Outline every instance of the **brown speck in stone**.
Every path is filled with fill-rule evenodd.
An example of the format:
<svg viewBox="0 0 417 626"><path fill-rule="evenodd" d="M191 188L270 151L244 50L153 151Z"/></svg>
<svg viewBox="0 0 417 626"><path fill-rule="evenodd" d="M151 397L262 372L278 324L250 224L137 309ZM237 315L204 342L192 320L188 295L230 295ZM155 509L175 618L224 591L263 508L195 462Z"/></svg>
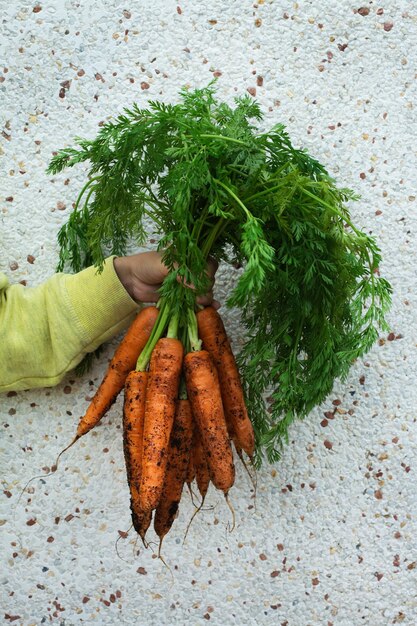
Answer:
<svg viewBox="0 0 417 626"><path fill-rule="evenodd" d="M263 80L264 80L262 76L258 76L257 79L257 85L261 87L263 86Z"/></svg>
<svg viewBox="0 0 417 626"><path fill-rule="evenodd" d="M182 14L182 10L180 6L177 6L177 13L181 15Z"/></svg>
<svg viewBox="0 0 417 626"><path fill-rule="evenodd" d="M332 404L335 406L339 406L341 405L341 401L340 399L336 399L332 401Z"/></svg>
<svg viewBox="0 0 417 626"><path fill-rule="evenodd" d="M271 572L270 576L271 578L275 578L275 577L279 576L279 571L277 570L275 570Z"/></svg>
<svg viewBox="0 0 417 626"><path fill-rule="evenodd" d="M215 25L217 24L217 20L215 19L210 19L212 20L208 20L211 25Z"/></svg>
<svg viewBox="0 0 417 626"><path fill-rule="evenodd" d="M117 598L121 598L122 594L120 590L117 590L116 592L116 596Z"/></svg>
<svg viewBox="0 0 417 626"><path fill-rule="evenodd" d="M81 70L78 70L77 74L80 78L81 77L85 75L85 71L83 69L79 69Z"/></svg>
<svg viewBox="0 0 417 626"><path fill-rule="evenodd" d="M365 16L369 15L370 11L371 10L367 7L362 7L357 10L357 11L361 16Z"/></svg>
<svg viewBox="0 0 417 626"><path fill-rule="evenodd" d="M360 384L363 385L364 385L365 381L365 377L363 374L359 379Z"/></svg>
<svg viewBox="0 0 417 626"><path fill-rule="evenodd" d="M29 519L26 523L26 525L30 526L34 526L32 525L36 524L36 518L33 518Z"/></svg>
<svg viewBox="0 0 417 626"><path fill-rule="evenodd" d="M328 423L328 420L327 419L323 419L320 423L322 427L327 427Z"/></svg>
<svg viewBox="0 0 417 626"><path fill-rule="evenodd" d="M362 180L366 179L366 174L363 172L361 172L359 176Z"/></svg>
<svg viewBox="0 0 417 626"><path fill-rule="evenodd" d="M47 539L47 542L50 543L54 542L54 540L55 540L53 536L49 536Z"/></svg>
<svg viewBox="0 0 417 626"><path fill-rule="evenodd" d="M250 95L254 97L256 97L256 88L254 87L248 87L247 90Z"/></svg>
<svg viewBox="0 0 417 626"><path fill-rule="evenodd" d="M32 255L28 255L27 258L27 262L30 264L34 264L35 260L36 260L34 256Z"/></svg>
<svg viewBox="0 0 417 626"><path fill-rule="evenodd" d="M318 578L313 578L312 581L312 585L315 586L319 585L320 582Z"/></svg>
<svg viewBox="0 0 417 626"><path fill-rule="evenodd" d="M111 603L115 603L116 602L116 598L115 594L111 593L113 594L110 594L109 598Z"/></svg>
<svg viewBox="0 0 417 626"><path fill-rule="evenodd" d="M102 75L99 73L95 73L95 78L98 82L99 81L105 82Z"/></svg>
<svg viewBox="0 0 417 626"><path fill-rule="evenodd" d="M64 88L61 88L59 92L59 97L62 99L64 99L66 94L66 92Z"/></svg>
<svg viewBox="0 0 417 626"><path fill-rule="evenodd" d="M66 385L63 390L65 394L70 394L72 390L71 386L67 385Z"/></svg>
<svg viewBox="0 0 417 626"><path fill-rule="evenodd" d="M407 565L407 570L412 570L416 568L417 566L417 562L414 561Z"/></svg>
<svg viewBox="0 0 417 626"><path fill-rule="evenodd" d="M14 408L10 408L8 412L9 415L15 415L16 413L16 409Z"/></svg>
<svg viewBox="0 0 417 626"><path fill-rule="evenodd" d="M70 89L71 83L73 81L69 80L66 80L62 82L61 81L60 86L67 90Z"/></svg>
<svg viewBox="0 0 417 626"><path fill-rule="evenodd" d="M64 518L66 522L70 522L74 517L74 515L73 514L69 514Z"/></svg>
<svg viewBox="0 0 417 626"><path fill-rule="evenodd" d="M210 617L209 613L207 613L203 615L204 619L209 620L212 618Z"/></svg>
<svg viewBox="0 0 417 626"><path fill-rule="evenodd" d="M375 572L375 576L379 582L383 577L383 574L378 572Z"/></svg>
<svg viewBox="0 0 417 626"><path fill-rule="evenodd" d="M43 8L39 5L36 5L33 9L33 13L39 13L42 9Z"/></svg>
<svg viewBox="0 0 417 626"><path fill-rule="evenodd" d="M277 548L279 551L283 551L284 549L284 545L282 544L277 544Z"/></svg>
<svg viewBox="0 0 417 626"><path fill-rule="evenodd" d="M395 567L399 567L400 565L400 557L397 553L397 555L395 555L393 560L393 564Z"/></svg>
<svg viewBox="0 0 417 626"><path fill-rule="evenodd" d="M382 211L380 210L376 210L375 213L376 216L378 216L382 214Z"/></svg>
<svg viewBox="0 0 417 626"><path fill-rule="evenodd" d="M222 74L222 72L218 70L217 70L213 72L213 76L216 77L220 77Z"/></svg>
<svg viewBox="0 0 417 626"><path fill-rule="evenodd" d="M140 567L136 570L137 572L138 573L142 575L146 575L147 573L146 569L145 568L141 566L142 567Z"/></svg>
<svg viewBox="0 0 417 626"><path fill-rule="evenodd" d="M379 500L383 499L383 495L381 490L376 490L374 493L375 498Z"/></svg>
<svg viewBox="0 0 417 626"><path fill-rule="evenodd" d="M8 196L7 198L6 196L6 201L9 202L13 202L13 198L14 200L13 196Z"/></svg>
<svg viewBox="0 0 417 626"><path fill-rule="evenodd" d="M10 491L6 490L3 491L3 492L6 496L8 498L12 497L12 493Z"/></svg>
<svg viewBox="0 0 417 626"><path fill-rule="evenodd" d="M258 28L262 25L262 19L258 18L255 21L255 27L259 27Z"/></svg>
<svg viewBox="0 0 417 626"><path fill-rule="evenodd" d="M130 19L131 17L131 12L127 10L123 10L123 15L126 19Z"/></svg>
<svg viewBox="0 0 417 626"><path fill-rule="evenodd" d="M145 82L141 82L141 84L140 85L142 90L146 90L150 88L150 87L149 83Z"/></svg>
<svg viewBox="0 0 417 626"><path fill-rule="evenodd" d="M392 22L385 22L383 26L385 32L390 32L392 29L394 25Z"/></svg>
<svg viewBox="0 0 417 626"><path fill-rule="evenodd" d="M90 601L90 598L88 596L84 596L82 599L82 603L85 604Z"/></svg>
<svg viewBox="0 0 417 626"><path fill-rule="evenodd" d="M348 46L348 44L346 43L344 44L337 44L338 48L341 52L344 52L345 50Z"/></svg>
<svg viewBox="0 0 417 626"><path fill-rule="evenodd" d="M267 556L263 553L262 552L259 556L260 560L264 561L267 560Z"/></svg>
<svg viewBox="0 0 417 626"><path fill-rule="evenodd" d="M327 449L331 450L333 448L333 444L329 440L325 440L323 443L326 448Z"/></svg>
<svg viewBox="0 0 417 626"><path fill-rule="evenodd" d="M395 338L395 333L391 332L387 337L388 342L389 341L393 341Z"/></svg>
<svg viewBox="0 0 417 626"><path fill-rule="evenodd" d="M382 8L378 8L376 12L377 15L382 15L384 13L384 9Z"/></svg>
<svg viewBox="0 0 417 626"><path fill-rule="evenodd" d="M318 67L319 72L323 72L325 69L324 65L321 65L321 63Z"/></svg>

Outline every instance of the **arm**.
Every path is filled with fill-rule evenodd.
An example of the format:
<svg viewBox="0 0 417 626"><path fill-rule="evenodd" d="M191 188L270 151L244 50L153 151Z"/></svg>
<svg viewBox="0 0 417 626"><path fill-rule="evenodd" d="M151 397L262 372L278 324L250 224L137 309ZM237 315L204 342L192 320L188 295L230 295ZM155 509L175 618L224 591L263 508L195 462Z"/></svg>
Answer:
<svg viewBox="0 0 417 626"><path fill-rule="evenodd" d="M75 275L57 274L38 287L26 288L20 285L5 285L0 292L0 392L56 385L70 369L78 364L86 353L91 351L126 327L138 309L138 305L130 296L119 279L111 257L106 262L103 272L99 275L92 266Z"/></svg>
<svg viewBox="0 0 417 626"><path fill-rule="evenodd" d="M157 252L147 252L125 257L107 259L102 273L98 274L94 266L73 275L56 274L38 287L28 288L21 285L9 285L5 276L0 274L0 392L50 386L59 383L66 374L78 364L86 353L94 351L99 345L113 337L128 326L141 303L157 302L158 290L168 270L162 263L162 254ZM212 303L212 291L198 300L202 304ZM217 265L209 262L208 272L213 281Z"/></svg>

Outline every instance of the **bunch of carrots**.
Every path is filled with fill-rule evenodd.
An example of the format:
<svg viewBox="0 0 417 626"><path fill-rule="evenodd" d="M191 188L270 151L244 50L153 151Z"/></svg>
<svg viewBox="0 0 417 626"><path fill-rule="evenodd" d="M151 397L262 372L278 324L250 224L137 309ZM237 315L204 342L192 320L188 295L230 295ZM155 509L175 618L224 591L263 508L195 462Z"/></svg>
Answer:
<svg viewBox="0 0 417 626"><path fill-rule="evenodd" d="M188 320L182 340L178 338L178 315L169 318L169 308L160 301L157 306L144 307L137 315L114 354L103 380L80 422L71 445L95 426L102 418L124 387L123 424L123 444L130 495L133 526L145 544L145 535L154 516L154 528L162 544L163 539L170 529L176 516L184 485L196 481L203 503L210 483L223 492L229 505L228 494L236 477L231 443L244 463L243 452L252 460L255 448L254 431L246 409L240 377L223 322L218 312L211 306L195 311L188 309Z"/></svg>

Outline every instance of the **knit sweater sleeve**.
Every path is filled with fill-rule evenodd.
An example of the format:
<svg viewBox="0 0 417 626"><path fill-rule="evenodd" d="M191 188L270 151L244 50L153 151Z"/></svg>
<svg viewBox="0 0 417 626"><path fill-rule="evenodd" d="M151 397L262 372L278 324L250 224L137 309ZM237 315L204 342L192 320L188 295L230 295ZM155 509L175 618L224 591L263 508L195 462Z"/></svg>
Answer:
<svg viewBox="0 0 417 626"><path fill-rule="evenodd" d="M119 280L114 268L113 257L108 257L101 274L93 266L73 275L58 273L39 286L30 288L19 285L10 285L5 275L0 273L0 392L56 385L72 369L78 364L86 353L90 352L128 326L139 306L129 295Z"/></svg>

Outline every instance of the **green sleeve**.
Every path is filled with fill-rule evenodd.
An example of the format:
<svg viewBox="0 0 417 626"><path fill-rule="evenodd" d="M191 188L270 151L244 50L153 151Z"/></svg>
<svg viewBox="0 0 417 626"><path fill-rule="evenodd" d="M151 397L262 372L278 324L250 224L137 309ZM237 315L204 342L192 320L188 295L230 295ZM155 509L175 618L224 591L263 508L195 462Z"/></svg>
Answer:
<svg viewBox="0 0 417 626"><path fill-rule="evenodd" d="M131 299L118 278L113 265L114 256L106 260L103 272L98 274L96 268L91 267L76 274L56 274L40 286L31 288L20 285L9 285L6 277L0 273L0 392L56 385L70 369L79 363L85 354L94 350L101 344L128 326L140 306Z"/></svg>

